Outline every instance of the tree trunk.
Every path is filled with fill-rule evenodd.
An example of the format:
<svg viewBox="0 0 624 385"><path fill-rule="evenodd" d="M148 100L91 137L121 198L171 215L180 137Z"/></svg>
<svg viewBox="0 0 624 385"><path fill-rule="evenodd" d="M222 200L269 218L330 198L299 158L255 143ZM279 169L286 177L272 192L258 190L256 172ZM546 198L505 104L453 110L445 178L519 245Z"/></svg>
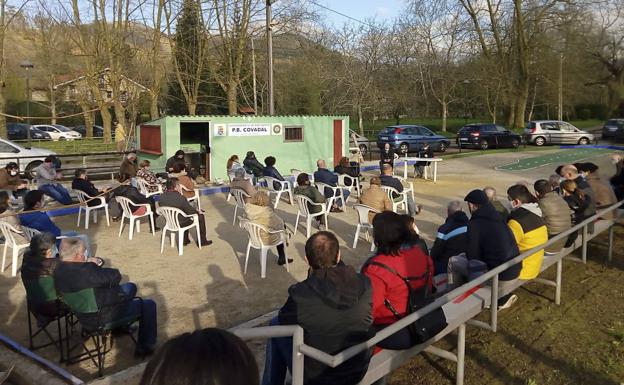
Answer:
<svg viewBox="0 0 624 385"><path fill-rule="evenodd" d="M150 119L155 120L159 118L158 98L158 94L151 92L150 95Z"/></svg>
<svg viewBox="0 0 624 385"><path fill-rule="evenodd" d="M8 139L8 136L6 122L6 117L2 114L0 114L0 137L3 138ZM0 87L0 112L5 113L6 103L4 92L5 87Z"/></svg>
<svg viewBox="0 0 624 385"><path fill-rule="evenodd" d="M359 103L357 106L358 130L360 135L364 136L363 117L362 107Z"/></svg>
<svg viewBox="0 0 624 385"><path fill-rule="evenodd" d="M230 81L228 82L227 91L228 113L229 115L234 116L238 114L237 107L237 83L234 81Z"/></svg>
<svg viewBox="0 0 624 385"><path fill-rule="evenodd" d="M196 113L197 103L195 99L191 99L187 100L187 107L189 115L196 115Z"/></svg>
<svg viewBox="0 0 624 385"><path fill-rule="evenodd" d="M445 101L447 100L442 100L441 104L442 110L442 125L441 129L444 133L445 132L447 131L447 127L448 107L448 102Z"/></svg>
<svg viewBox="0 0 624 385"><path fill-rule="evenodd" d="M514 118L512 128L523 128L525 125L525 117L527 101L528 100L529 88L528 79L524 78L521 78L516 99L515 98L514 111Z"/></svg>
<svg viewBox="0 0 624 385"><path fill-rule="evenodd" d="M111 135L112 119L112 115L108 106L105 106L100 108L101 117L102 117L104 131L103 132L103 139L104 143L110 143L112 142Z"/></svg>
<svg viewBox="0 0 624 385"><path fill-rule="evenodd" d="M92 112L88 111L90 110L90 106L89 105L84 103L80 103L80 107L81 107L86 129L86 137L88 138L92 138L93 136L93 127L94 121L93 117Z"/></svg>

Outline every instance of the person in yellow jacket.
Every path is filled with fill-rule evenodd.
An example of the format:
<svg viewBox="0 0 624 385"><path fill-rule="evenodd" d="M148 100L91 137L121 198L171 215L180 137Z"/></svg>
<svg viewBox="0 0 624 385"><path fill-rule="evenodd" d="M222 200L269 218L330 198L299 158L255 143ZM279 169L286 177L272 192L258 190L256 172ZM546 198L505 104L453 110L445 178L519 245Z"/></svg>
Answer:
<svg viewBox="0 0 624 385"><path fill-rule="evenodd" d="M126 140L126 132L124 127L122 123L120 122L116 122L115 125L115 135L114 140L115 138L116 147L118 152L122 152L125 150Z"/></svg>
<svg viewBox="0 0 624 385"><path fill-rule="evenodd" d="M523 253L548 241L548 234L546 226L542 218L542 213L536 199L531 193L525 185L514 185L508 189L507 193L513 209L509 217L508 225L514 236L520 252ZM545 250L541 250L522 260L522 268L517 279L529 280L537 277L540 272Z"/></svg>

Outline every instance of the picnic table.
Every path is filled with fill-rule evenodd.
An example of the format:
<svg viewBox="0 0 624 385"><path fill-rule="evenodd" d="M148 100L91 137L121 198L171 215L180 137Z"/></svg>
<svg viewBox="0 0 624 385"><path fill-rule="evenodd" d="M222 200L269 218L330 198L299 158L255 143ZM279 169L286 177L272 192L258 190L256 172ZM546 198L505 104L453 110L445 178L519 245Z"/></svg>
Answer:
<svg viewBox="0 0 624 385"><path fill-rule="evenodd" d="M398 162L402 161L404 164L404 178L407 179L408 177L408 162L411 161L420 162L418 161L429 162L433 162L433 183L437 182L437 166L438 162L442 161L442 158L433 158L411 157L406 157L408 156L397 159ZM424 172L424 179L428 179L428 167L425 167Z"/></svg>

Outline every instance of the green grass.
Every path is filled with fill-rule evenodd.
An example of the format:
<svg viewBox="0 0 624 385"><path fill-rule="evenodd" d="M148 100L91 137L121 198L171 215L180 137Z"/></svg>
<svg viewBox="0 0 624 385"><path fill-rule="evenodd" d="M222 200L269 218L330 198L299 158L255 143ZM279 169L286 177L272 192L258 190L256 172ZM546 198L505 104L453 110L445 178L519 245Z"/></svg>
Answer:
<svg viewBox="0 0 624 385"><path fill-rule="evenodd" d="M61 155L65 154L86 153L94 153L101 152L116 151L116 147L115 143L104 143L102 138L93 138L91 139L84 139L69 141L31 140L31 147L46 149L53 151ZM25 147L29 145L26 141L17 141L15 142Z"/></svg>

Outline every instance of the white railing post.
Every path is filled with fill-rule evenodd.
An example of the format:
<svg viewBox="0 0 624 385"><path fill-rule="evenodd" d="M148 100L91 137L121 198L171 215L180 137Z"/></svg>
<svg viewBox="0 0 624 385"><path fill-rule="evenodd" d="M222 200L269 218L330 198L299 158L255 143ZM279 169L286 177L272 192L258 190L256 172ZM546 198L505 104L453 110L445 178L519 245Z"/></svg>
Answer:
<svg viewBox="0 0 624 385"><path fill-rule="evenodd" d="M588 234L588 230L587 228L588 224L583 225L582 236L582 261L585 265L586 264L587 258L587 254Z"/></svg>
<svg viewBox="0 0 624 385"><path fill-rule="evenodd" d="M456 377L456 385L463 385L464 381L465 354L465 348L466 328L465 323L461 323L458 328L457 347L457 354Z"/></svg>
<svg viewBox="0 0 624 385"><path fill-rule="evenodd" d="M560 305L561 298L562 280L562 268L563 258L559 258L557 262L556 269L556 276L555 297L555 303L556 305Z"/></svg>
<svg viewBox="0 0 624 385"><path fill-rule="evenodd" d="M491 315L490 326L493 332L497 332L497 320L498 304L499 282L499 275L495 274L492 278L491 298L490 311Z"/></svg>
<svg viewBox="0 0 624 385"><path fill-rule="evenodd" d="M608 244L608 261L610 262L612 261L613 251L613 245L614 229L615 225L611 225L609 229Z"/></svg>
<svg viewBox="0 0 624 385"><path fill-rule="evenodd" d="M299 327L298 326L292 337L293 341L292 372L292 385L304 385L304 355L300 352L300 348L304 343L304 335L303 328Z"/></svg>

